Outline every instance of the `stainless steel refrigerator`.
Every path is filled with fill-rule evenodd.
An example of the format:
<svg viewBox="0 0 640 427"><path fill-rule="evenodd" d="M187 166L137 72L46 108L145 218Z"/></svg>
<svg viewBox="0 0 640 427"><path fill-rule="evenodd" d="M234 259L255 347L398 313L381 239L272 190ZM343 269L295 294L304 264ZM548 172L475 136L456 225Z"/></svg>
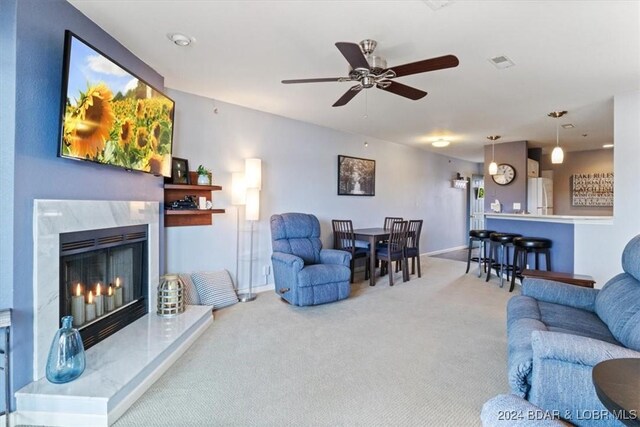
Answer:
<svg viewBox="0 0 640 427"><path fill-rule="evenodd" d="M528 178L528 191L527 206L529 214L540 215L553 215L553 181L548 178Z"/></svg>

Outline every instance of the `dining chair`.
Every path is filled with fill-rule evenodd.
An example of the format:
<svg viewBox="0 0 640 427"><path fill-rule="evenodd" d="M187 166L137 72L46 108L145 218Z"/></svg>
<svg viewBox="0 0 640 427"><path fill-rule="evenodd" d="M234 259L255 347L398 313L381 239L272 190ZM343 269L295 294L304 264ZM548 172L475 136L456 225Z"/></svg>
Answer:
<svg viewBox="0 0 640 427"><path fill-rule="evenodd" d="M405 258L407 263L410 257L411 259L411 274L415 274L416 260L417 257L417 265L418 277L421 278L421 268L420 251L419 247L421 231L423 223L423 220L410 220L408 223L407 243L405 251Z"/></svg>
<svg viewBox="0 0 640 427"><path fill-rule="evenodd" d="M351 254L351 260L350 264L351 274L350 282L353 283L354 281L355 259L365 258L365 280L369 280L370 268L369 260L370 252L368 244L364 247L356 241L351 220L336 220L332 220L334 245L334 249L346 251Z"/></svg>
<svg viewBox="0 0 640 427"><path fill-rule="evenodd" d="M386 230L390 230L393 223L393 222L398 221L403 221L403 218L401 217L385 217L384 222L384 226L382 227Z"/></svg>
<svg viewBox="0 0 640 427"><path fill-rule="evenodd" d="M387 246L376 250L376 256L381 262L381 276L385 274L385 269L387 274L389 274L389 282L390 286L393 286L393 270L390 268L393 261L402 261L405 256L405 250L407 242L408 225L408 221L394 221L391 226L388 242ZM409 280L408 273L407 262L402 262L403 277L403 281Z"/></svg>

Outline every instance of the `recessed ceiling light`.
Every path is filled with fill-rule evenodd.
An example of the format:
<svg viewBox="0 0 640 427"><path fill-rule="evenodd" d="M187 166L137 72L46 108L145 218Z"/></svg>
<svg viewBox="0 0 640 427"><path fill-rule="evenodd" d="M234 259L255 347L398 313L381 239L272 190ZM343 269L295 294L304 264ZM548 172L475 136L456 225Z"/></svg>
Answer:
<svg viewBox="0 0 640 427"><path fill-rule="evenodd" d="M442 139L439 139L439 140L432 142L432 146L435 147L440 148L448 146L450 143L450 141Z"/></svg>
<svg viewBox="0 0 640 427"><path fill-rule="evenodd" d="M167 34L167 36L173 43L177 45L183 47L188 46L192 43L192 38L180 33L171 33Z"/></svg>
<svg viewBox="0 0 640 427"><path fill-rule="evenodd" d="M489 59L489 60L495 67L499 69L503 69L511 67L515 65L513 61L504 55L500 55L502 56L497 56Z"/></svg>
<svg viewBox="0 0 640 427"><path fill-rule="evenodd" d="M569 129L574 128L576 127L572 124L570 123L566 123L568 124L564 124L560 126L564 128L565 129Z"/></svg>
<svg viewBox="0 0 640 427"><path fill-rule="evenodd" d="M613 148L614 146L614 144L605 144L601 147L606 148Z"/></svg>

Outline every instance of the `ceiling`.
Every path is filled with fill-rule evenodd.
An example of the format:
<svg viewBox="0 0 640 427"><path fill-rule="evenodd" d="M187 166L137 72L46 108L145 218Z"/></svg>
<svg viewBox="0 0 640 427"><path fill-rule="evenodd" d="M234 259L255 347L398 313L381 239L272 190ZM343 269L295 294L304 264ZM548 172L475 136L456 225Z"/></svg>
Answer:
<svg viewBox="0 0 640 427"><path fill-rule="evenodd" d="M556 140L556 120L546 116L553 110L569 110L559 124L573 123L574 129L560 129L560 144L568 151L600 148L613 140L613 95L640 89L640 1L453 1L438 9L439 1L218 1L68 0L73 5L166 78L164 86L311 123L370 137L419 147L466 160L481 162L488 135L503 135L499 142L526 140L549 153ZM280 84L281 79L347 76L347 62L334 45L338 41L358 42L368 37L379 42L375 53L387 59L388 67L453 53L460 59L459 67L398 78L397 81L430 93L416 102L374 88L364 91L344 107L330 107L353 83ZM189 47L178 47L168 40L167 33L180 32L196 39ZM516 65L499 71L488 59L504 54ZM430 143L441 137L451 141L450 147L435 149Z"/></svg>

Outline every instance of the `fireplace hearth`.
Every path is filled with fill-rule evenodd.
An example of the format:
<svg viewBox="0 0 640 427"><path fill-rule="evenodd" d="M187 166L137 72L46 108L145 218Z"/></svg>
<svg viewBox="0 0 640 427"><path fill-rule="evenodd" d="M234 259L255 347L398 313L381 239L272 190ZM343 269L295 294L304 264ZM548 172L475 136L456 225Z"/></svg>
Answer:
<svg viewBox="0 0 640 427"><path fill-rule="evenodd" d="M148 312L147 295L147 226L142 225L131 226L73 232L60 234L60 317L71 315L74 319L74 327L79 329L86 350L141 317Z"/></svg>

